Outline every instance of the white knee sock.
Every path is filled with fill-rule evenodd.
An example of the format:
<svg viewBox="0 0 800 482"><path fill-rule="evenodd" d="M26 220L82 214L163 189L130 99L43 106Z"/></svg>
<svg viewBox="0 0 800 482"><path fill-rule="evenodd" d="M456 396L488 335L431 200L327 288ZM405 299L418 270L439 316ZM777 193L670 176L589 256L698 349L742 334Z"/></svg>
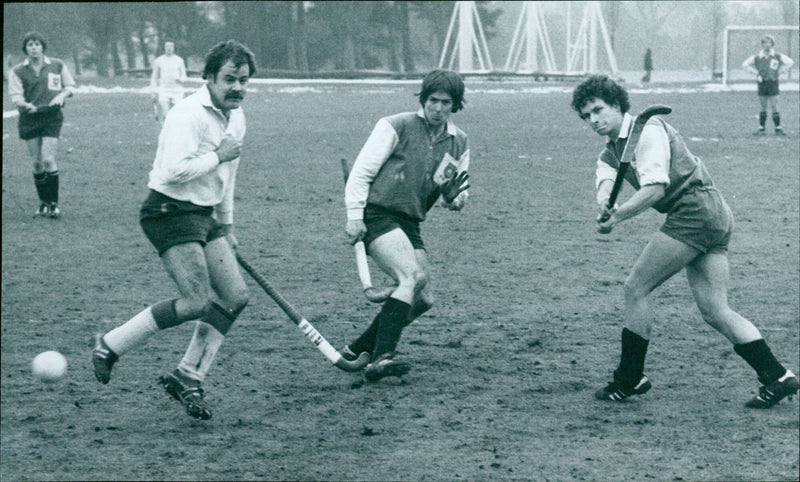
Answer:
<svg viewBox="0 0 800 482"><path fill-rule="evenodd" d="M121 356L143 342L153 334L159 330L153 317L151 307L149 307L138 314L122 325L110 331L102 337L108 347L119 356Z"/></svg>
<svg viewBox="0 0 800 482"><path fill-rule="evenodd" d="M216 355L225 338L220 332L211 325L202 321L197 321L193 336L183 358L178 366L178 370L188 377L202 383L209 371Z"/></svg>

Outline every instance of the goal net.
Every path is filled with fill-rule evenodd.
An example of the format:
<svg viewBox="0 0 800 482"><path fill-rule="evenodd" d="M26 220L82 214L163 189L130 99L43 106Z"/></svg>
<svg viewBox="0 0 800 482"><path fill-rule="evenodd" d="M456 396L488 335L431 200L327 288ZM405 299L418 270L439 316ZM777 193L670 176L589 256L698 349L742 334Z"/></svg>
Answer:
<svg viewBox="0 0 800 482"><path fill-rule="evenodd" d="M795 82L799 79L798 73L800 42L798 38L799 26L727 26L724 31L722 47L723 51L722 68L722 81L724 85L731 83L754 82L755 76L741 67L742 63L750 56L758 53L761 49L761 40L764 35L769 34L775 39L775 50L788 56L794 60L794 64L790 71L782 73L781 80L791 80Z"/></svg>

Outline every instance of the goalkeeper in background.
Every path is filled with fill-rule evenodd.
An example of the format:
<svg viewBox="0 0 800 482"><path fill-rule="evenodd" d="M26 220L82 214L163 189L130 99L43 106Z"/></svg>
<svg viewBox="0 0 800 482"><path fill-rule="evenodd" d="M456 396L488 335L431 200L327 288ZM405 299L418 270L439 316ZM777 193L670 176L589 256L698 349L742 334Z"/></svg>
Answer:
<svg viewBox="0 0 800 482"><path fill-rule="evenodd" d="M774 37L770 35L764 35L761 40L762 48L760 52L747 58L742 64L742 68L757 75L758 83L758 94L761 105L761 110L759 116L759 127L755 134L762 136L766 134L767 106L770 107L776 135L784 136L785 134L780 124L780 116L777 105L779 92L779 76L782 71L790 69L794 63L792 59L786 55L778 52L774 49L775 43Z"/></svg>

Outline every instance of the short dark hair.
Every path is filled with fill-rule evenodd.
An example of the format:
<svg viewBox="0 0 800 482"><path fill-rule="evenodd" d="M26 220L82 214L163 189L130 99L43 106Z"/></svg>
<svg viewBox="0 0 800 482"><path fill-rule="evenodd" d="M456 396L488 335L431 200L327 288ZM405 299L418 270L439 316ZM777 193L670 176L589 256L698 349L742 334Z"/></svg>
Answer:
<svg viewBox="0 0 800 482"><path fill-rule="evenodd" d="M453 113L457 112L463 108L466 102L464 98L465 88L464 82L462 77L459 73L449 70L437 69L428 73L423 80L421 90L417 95L419 99L420 104L424 105L430 95L438 91L443 91L448 93L451 97L453 101L452 110Z"/></svg>
<svg viewBox="0 0 800 482"><path fill-rule="evenodd" d="M32 31L25 34L23 38L22 46L22 50L25 55L28 55L26 46L28 42L34 40L38 41L42 46L42 52L46 52L47 44L42 34L36 31Z"/></svg>
<svg viewBox="0 0 800 482"><path fill-rule="evenodd" d="M626 90L620 85L612 79L605 75L593 75L584 81L575 88L571 105L574 110L580 114L583 107L593 99L600 99L610 106L619 106L621 113L626 113L630 108L629 96Z"/></svg>
<svg viewBox="0 0 800 482"><path fill-rule="evenodd" d="M243 44L234 40L228 40L220 42L213 46L206 56L205 61L205 66L203 72L203 79L207 80L212 77L216 78L217 73L228 60L232 61L237 68L246 63L249 67L251 77L256 73L256 66L253 52Z"/></svg>

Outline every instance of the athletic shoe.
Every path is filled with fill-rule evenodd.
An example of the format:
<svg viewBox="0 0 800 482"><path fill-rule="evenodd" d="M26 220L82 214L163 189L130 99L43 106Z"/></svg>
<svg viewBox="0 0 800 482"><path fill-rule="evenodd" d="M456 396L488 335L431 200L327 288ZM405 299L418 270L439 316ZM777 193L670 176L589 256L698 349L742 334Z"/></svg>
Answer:
<svg viewBox="0 0 800 482"><path fill-rule="evenodd" d="M406 362L399 362L392 359L393 353L386 353L379 356L373 363L369 363L366 367L364 376L367 381L374 382L389 376L395 376L400 377L408 373L412 366Z"/></svg>
<svg viewBox="0 0 800 482"><path fill-rule="evenodd" d="M759 388L758 395L746 403L746 407L753 408L764 409L769 408L777 404L782 399L788 397L791 401L794 394L798 392L799 385L798 380L791 371L787 370L785 374L778 380L768 385L764 385Z"/></svg>
<svg viewBox="0 0 800 482"><path fill-rule="evenodd" d="M47 216L49 213L49 205L46 203L41 203L37 210L35 212L34 217L40 217Z"/></svg>
<svg viewBox="0 0 800 482"><path fill-rule="evenodd" d="M647 392L652 386L647 377L643 375L639 381L635 386L631 387L629 385L614 381L610 382L606 387L595 392L595 397L600 400L618 401L619 402L633 395L641 395Z"/></svg>
<svg viewBox="0 0 800 482"><path fill-rule="evenodd" d="M350 349L349 345L347 345L339 351L342 357L343 358L348 361L356 361L362 353L357 354ZM364 353L366 352L361 352Z"/></svg>
<svg viewBox="0 0 800 482"><path fill-rule="evenodd" d="M59 218L61 214L61 212L57 204L58 203L52 203L50 204L49 213L49 217L55 219Z"/></svg>
<svg viewBox="0 0 800 482"><path fill-rule="evenodd" d="M101 335L96 335L95 340L95 346L92 352L92 363L95 376L98 381L103 384L107 384L110 380L111 371L113 366L118 359L118 355L111 350L106 344Z"/></svg>
<svg viewBox="0 0 800 482"><path fill-rule="evenodd" d="M766 131L765 128L760 128L755 132L752 134L755 136L764 136L766 135Z"/></svg>
<svg viewBox="0 0 800 482"><path fill-rule="evenodd" d="M786 136L786 134L782 127L777 127L775 130L775 135L780 136Z"/></svg>
<svg viewBox="0 0 800 482"><path fill-rule="evenodd" d="M187 413L194 418L202 420L207 420L211 418L212 414L209 408L207 407L203 396L204 392L199 386L195 387L186 385L177 377L173 374L169 374L164 376L159 377L159 382L169 395L182 404L185 408Z"/></svg>

